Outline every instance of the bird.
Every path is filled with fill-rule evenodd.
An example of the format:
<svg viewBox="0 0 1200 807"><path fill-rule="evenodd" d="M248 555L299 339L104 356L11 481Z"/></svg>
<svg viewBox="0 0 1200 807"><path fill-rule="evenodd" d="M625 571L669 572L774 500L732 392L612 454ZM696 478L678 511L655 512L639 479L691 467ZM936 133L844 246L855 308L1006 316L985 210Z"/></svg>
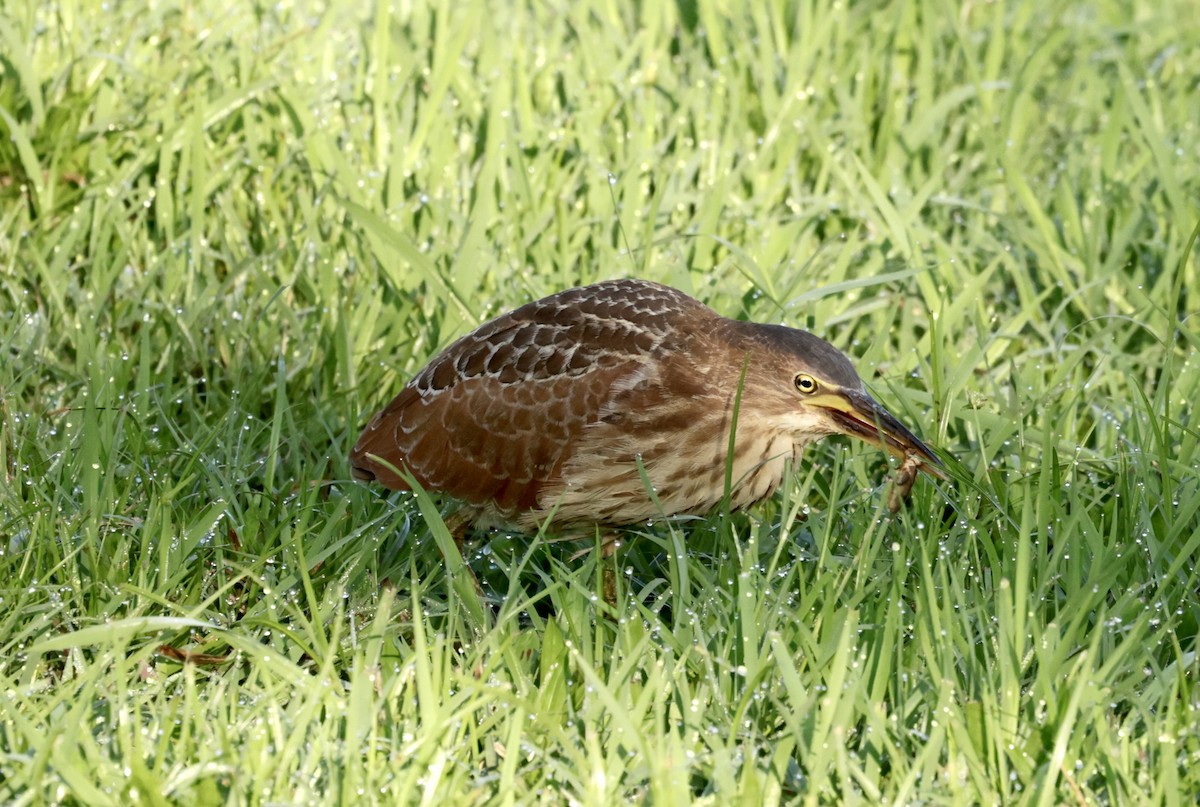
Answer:
<svg viewBox="0 0 1200 807"><path fill-rule="evenodd" d="M410 490L410 481L462 503L454 523L481 530L494 528L529 533L542 529L581 533L629 527L662 517L709 514L724 504L737 511L772 496L808 445L828 435L850 435L903 459L897 482L906 497L918 470L940 479L948 478L937 455L869 394L850 360L829 342L805 330L728 318L678 289L641 279L617 279L565 290L523 305L483 324L439 352L367 425L348 456L353 477L395 490Z"/></svg>

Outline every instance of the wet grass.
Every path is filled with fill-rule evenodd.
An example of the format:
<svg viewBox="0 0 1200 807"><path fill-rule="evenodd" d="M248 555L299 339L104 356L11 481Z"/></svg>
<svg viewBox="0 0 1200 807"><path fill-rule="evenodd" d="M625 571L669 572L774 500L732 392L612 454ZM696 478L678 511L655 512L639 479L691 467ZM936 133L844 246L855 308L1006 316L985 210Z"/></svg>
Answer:
<svg viewBox="0 0 1200 807"><path fill-rule="evenodd" d="M0 19L0 430L0 797L7 803L617 803L1194 803L1200 788L1197 656L1200 487L1196 221L1200 218L1200 38L1189 3L994 3L938 8L902 3L641 4L583 1L496 10L479 1L367 7L19 4ZM879 398L950 457L951 483L920 481L902 513L886 512L886 461L868 448L831 442L813 451L777 499L747 514L634 529L614 559L545 539L503 535L467 546L486 599L443 562L437 508L349 481L345 456L362 423L440 346L493 313L566 286L630 274L674 284L730 314L814 329L848 351ZM615 605L603 600L606 568L618 581Z"/></svg>

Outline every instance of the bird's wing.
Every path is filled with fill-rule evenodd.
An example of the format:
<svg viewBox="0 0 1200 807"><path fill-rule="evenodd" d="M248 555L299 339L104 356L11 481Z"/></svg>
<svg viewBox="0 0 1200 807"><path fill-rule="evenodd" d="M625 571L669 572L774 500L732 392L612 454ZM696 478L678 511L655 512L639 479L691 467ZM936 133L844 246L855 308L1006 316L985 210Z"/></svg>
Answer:
<svg viewBox="0 0 1200 807"><path fill-rule="evenodd" d="M351 462L363 474L395 490L409 487L397 471L408 470L422 486L474 504L494 503L502 513L535 507L540 488L556 477L586 425L596 420L614 382L632 370L628 362L602 364L579 376L552 376L505 384L493 377L481 376L464 379L448 387L424 394L414 382L373 419L351 454Z"/></svg>
<svg viewBox="0 0 1200 807"><path fill-rule="evenodd" d="M638 281L614 281L585 289L570 290L528 304L482 325L437 355L388 406L373 419L350 454L357 476L376 480L394 490L408 487L397 470L410 472L422 486L477 504L493 503L504 512L536 507L541 488L558 482L563 463L572 455L584 430L609 410L614 391L643 372L648 362L678 334L681 320L696 323L717 314L674 289Z"/></svg>

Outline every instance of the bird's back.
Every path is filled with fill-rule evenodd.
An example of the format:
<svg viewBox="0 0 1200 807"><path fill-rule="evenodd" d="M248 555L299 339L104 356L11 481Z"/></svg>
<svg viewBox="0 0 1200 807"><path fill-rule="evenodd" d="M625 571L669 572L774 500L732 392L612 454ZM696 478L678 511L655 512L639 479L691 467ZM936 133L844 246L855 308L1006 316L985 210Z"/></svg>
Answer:
<svg viewBox="0 0 1200 807"><path fill-rule="evenodd" d="M613 410L614 398L638 385L664 354L691 351L690 341L724 319L696 300L668 287L640 280L617 280L565 291L528 304L488 322L457 341L432 360L369 425L350 454L356 477L376 480L393 489L408 488L400 472L407 470L423 487L461 499L499 517L537 510L541 491L562 486L562 471L589 429L622 414Z"/></svg>

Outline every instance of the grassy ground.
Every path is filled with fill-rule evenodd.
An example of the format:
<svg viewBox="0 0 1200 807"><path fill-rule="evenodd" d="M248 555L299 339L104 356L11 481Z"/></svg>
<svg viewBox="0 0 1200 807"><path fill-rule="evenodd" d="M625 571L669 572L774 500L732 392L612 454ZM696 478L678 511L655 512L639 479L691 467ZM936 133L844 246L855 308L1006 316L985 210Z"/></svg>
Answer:
<svg viewBox="0 0 1200 807"><path fill-rule="evenodd" d="M608 803L1194 803L1200 791L1199 621L1198 253L1190 240L1200 214L1200 38L1194 2L841 3L565 3L403 2L387 5L92 3L7 3L0 16L0 691L0 800L13 804ZM573 284L630 274L672 283L731 315L812 328L848 351L881 400L952 457L952 483L921 481L899 517L885 512L886 463L875 451L834 441L814 451L778 499L745 515L637 529L614 561L539 539L500 535L469 547L489 601L482 605L441 560L436 511L349 480L345 456L361 425L437 348L494 312ZM621 586L613 608L599 596L607 563Z"/></svg>

